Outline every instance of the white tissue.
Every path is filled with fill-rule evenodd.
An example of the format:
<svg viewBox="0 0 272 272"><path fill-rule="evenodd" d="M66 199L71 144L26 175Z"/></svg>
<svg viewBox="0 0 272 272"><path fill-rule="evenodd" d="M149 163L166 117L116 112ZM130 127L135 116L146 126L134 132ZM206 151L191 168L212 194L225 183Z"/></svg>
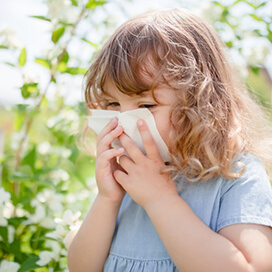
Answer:
<svg viewBox="0 0 272 272"><path fill-rule="evenodd" d="M117 117L119 125L123 127L124 131L134 142L140 149L145 155L145 151L141 136L137 127L137 120L141 119L145 120L154 139L157 145L160 155L164 162L171 161L171 157L167 146L161 137L157 129L155 121L153 116L151 112L147 109L143 108L124 112L104 110L91 110L92 115L87 117L88 119L88 126L93 129L98 135L101 131L112 118ZM117 138L111 145L115 148L121 147L121 144Z"/></svg>

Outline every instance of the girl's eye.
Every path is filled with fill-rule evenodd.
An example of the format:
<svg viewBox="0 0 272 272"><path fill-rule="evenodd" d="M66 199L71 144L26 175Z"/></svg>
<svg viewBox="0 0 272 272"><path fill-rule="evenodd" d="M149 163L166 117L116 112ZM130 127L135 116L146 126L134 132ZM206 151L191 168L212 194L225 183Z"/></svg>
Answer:
<svg viewBox="0 0 272 272"><path fill-rule="evenodd" d="M147 109L155 107L157 105L153 104L143 104L139 106L142 108L149 108Z"/></svg>
<svg viewBox="0 0 272 272"><path fill-rule="evenodd" d="M107 108L110 107L118 107L121 105L117 102L108 102L107 104Z"/></svg>

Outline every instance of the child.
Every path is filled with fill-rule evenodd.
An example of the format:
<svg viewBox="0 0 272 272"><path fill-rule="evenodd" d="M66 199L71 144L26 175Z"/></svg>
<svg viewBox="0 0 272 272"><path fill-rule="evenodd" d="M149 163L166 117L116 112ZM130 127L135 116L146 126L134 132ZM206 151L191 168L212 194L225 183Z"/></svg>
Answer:
<svg viewBox="0 0 272 272"><path fill-rule="evenodd" d="M145 155L125 133L115 117L102 131L97 138L96 177L99 192L92 207L70 247L68 257L70 272L93 271L118 271L152 272L189 271L227 272L234 271L272 271L272 190L262 162L271 161L271 132L264 120L262 111L237 82L234 71L226 59L224 47L216 34L205 22L183 9L157 11L145 14L129 21L120 27L109 39L96 57L87 74L85 97L89 108L115 110L123 112L140 108L147 108L153 114L159 133L168 147L172 159L164 164L145 121L141 119L137 123L145 149ZM123 147L112 148L111 143L118 138ZM126 150L128 156L123 155Z"/></svg>

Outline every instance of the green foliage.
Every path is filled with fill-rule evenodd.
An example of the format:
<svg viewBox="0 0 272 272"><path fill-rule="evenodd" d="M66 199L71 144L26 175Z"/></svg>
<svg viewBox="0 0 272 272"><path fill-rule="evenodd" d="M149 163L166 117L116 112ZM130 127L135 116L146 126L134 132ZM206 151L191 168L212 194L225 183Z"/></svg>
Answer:
<svg viewBox="0 0 272 272"><path fill-rule="evenodd" d="M53 98L48 96L49 90L53 88L57 89L62 84L64 76L72 78L83 77L92 58L92 53L85 57L81 53L82 49L78 48L76 57L71 49L70 44L76 41L81 45L88 46L94 53L98 48L99 44L78 31L78 25L86 22L89 26L95 10L108 3L103 0L93 0L83 1L71 0L71 6L59 6L60 12L53 14L29 16L34 20L40 20L52 25L49 41L50 47L48 55L35 56L32 61L29 50L23 46L18 48L14 45L0 44L0 49L13 52L15 57L13 61L6 62L6 64L22 73L22 83L18 90L26 103L15 105L9 109L0 109L0 124L5 133L5 143L3 156L0 151L0 258L0 272L3 264L17 267L14 271L24 272L29 271L43 272L54 271L67 271L67 246L80 225L82 217L87 211L95 194L94 171L94 159L82 148L82 137L87 113L83 103L78 103L71 106L65 102L65 96L56 92ZM238 43L250 34L256 37L262 37L272 44L271 17L264 17L258 12L268 4L264 1L253 1L238 0L229 5L224 5L218 1L213 1L213 7L218 7L218 17L212 22L220 33L226 30L233 32L233 38L224 40L228 47L242 54L242 46ZM262 73L263 62L247 60L247 69L251 84L261 95L261 90L266 90L261 96L266 106L271 97L269 84L261 84L265 80ZM265 25L266 32L256 27L249 31L240 28L239 19L232 15L232 9L242 3L252 8L249 14L242 15ZM46 85L37 79L28 78L24 77L23 69L30 64L42 67L47 79ZM68 14L71 9L76 16L72 22L59 14ZM94 142L91 137L87 144L90 148ZM45 1L50 12L50 1ZM111 27L105 20L104 27ZM98 25L93 25L93 29L98 29Z"/></svg>
<svg viewBox="0 0 272 272"><path fill-rule="evenodd" d="M40 83L38 79L28 78L24 75L24 67L30 64L32 60L27 58L27 51L25 47L16 49L12 46L1 45L1 49L17 51L19 56L7 64L22 73L23 84L18 88L26 104L18 104L7 110L0 108L1 120L0 125L5 131L5 140L4 153L0 160L0 170L1 174L0 185L0 258L0 271L6 266L15 267L13 271L25 272L30 271L67 271L67 247L76 230L80 225L80 214L87 212L95 193L94 178L94 162L89 154L83 150L82 138L87 112L82 102L70 106L65 103L65 97L57 94L48 100L47 93L50 88L57 88L61 81L63 75L67 73L71 77L83 75L88 68L83 65L75 65L74 58L69 51L69 43L78 38L84 45L86 37L82 37L76 32L78 24L91 16L97 6L101 6L105 2L91 1L81 6L74 0L69 8L77 15L72 24L63 18L54 18L57 27L54 26L51 35L51 41L55 47L50 49L47 56L36 56L33 62L45 68L43 73L48 75L48 81L45 85ZM51 23L52 17L36 15L31 18ZM81 63L90 63L91 55ZM96 45L92 42L92 47L96 49Z"/></svg>
<svg viewBox="0 0 272 272"><path fill-rule="evenodd" d="M23 48L19 57L19 64L20 66L24 66L26 62L26 50L27 49Z"/></svg>

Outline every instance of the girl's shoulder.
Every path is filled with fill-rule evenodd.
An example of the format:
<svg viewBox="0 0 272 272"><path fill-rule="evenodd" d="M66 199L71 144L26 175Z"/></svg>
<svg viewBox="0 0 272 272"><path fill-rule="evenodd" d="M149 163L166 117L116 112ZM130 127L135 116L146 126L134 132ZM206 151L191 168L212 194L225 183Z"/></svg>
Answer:
<svg viewBox="0 0 272 272"><path fill-rule="evenodd" d="M236 159L236 171L244 170L242 175L236 179L227 179L222 177L218 177L204 181L200 181L193 183L188 181L181 176L177 182L177 186L179 194L187 203L201 220L216 232L223 227L229 225L237 223L254 223L272 226L272 191L271 184L263 164L260 159L251 154L244 154Z"/></svg>
<svg viewBox="0 0 272 272"><path fill-rule="evenodd" d="M237 170L245 169L240 178L233 180L223 180L221 184L220 195L220 207L217 224L217 231L225 226L237 223L250 223L271 226L272 228L272 190L270 181L264 166L260 159L251 154L245 154L237 160Z"/></svg>
<svg viewBox="0 0 272 272"><path fill-rule="evenodd" d="M236 158L234 165L234 171L238 172L241 171L242 173L240 177L236 179L222 179L222 194L226 193L229 190L233 187L237 187L246 188L252 185L252 188L259 187L260 190L264 189L265 190L272 191L271 186L268 175L264 166L261 160L256 156L250 153L246 153Z"/></svg>

